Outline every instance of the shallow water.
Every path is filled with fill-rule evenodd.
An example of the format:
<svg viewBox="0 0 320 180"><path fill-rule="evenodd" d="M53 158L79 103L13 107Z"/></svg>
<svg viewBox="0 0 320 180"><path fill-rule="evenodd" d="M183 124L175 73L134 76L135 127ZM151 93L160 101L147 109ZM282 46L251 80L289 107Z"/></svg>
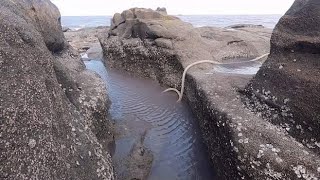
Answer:
<svg viewBox="0 0 320 180"><path fill-rule="evenodd" d="M238 74L249 75L253 75L257 73L262 64L261 62L245 62L241 63L232 64L224 65L215 65L213 69L214 73L215 72L230 74ZM208 74L210 74L209 72Z"/></svg>
<svg viewBox="0 0 320 180"><path fill-rule="evenodd" d="M128 155L132 146L141 136L145 132L147 132L146 137L144 142L145 146L153 152L154 159L148 180L173 180L177 179L186 180L214 180L214 173L205 147L201 140L200 130L196 123L196 120L189 107L184 103L176 103L177 98L175 94L166 93L166 94L161 93L164 89L151 80L136 78L111 70L107 72L102 62L93 60L85 62L87 68L96 71L108 84L109 95L112 102L110 113L116 124L116 128L119 134L116 140L116 149L113 158L116 165L116 169L122 167L120 165L124 157Z"/></svg>

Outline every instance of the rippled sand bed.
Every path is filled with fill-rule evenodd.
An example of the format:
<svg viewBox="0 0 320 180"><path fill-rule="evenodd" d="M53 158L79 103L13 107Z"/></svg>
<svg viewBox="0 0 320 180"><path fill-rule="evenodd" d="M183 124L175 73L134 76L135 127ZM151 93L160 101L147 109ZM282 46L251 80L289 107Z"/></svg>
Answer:
<svg viewBox="0 0 320 180"><path fill-rule="evenodd" d="M133 145L145 135L143 143L146 148L152 152L153 156L153 160L150 174L148 179L156 180L169 179L178 179L191 180L198 179L205 180L214 179L214 173L211 166L209 157L204 146L201 141L200 131L195 118L188 106L184 103L176 103L176 98L175 94L165 94L161 93L165 88L160 87L158 84L150 80L136 78L111 70L107 72L101 61L87 61L86 64L87 68L95 71L107 82L110 97L112 104L110 112L111 116L115 121L117 132L115 153L113 157L118 175L127 170L124 164L127 156L131 153Z"/></svg>

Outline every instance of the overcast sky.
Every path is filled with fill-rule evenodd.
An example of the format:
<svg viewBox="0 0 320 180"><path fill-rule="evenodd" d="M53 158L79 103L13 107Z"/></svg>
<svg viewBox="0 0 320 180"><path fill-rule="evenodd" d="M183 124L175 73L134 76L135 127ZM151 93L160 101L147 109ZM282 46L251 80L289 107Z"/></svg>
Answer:
<svg viewBox="0 0 320 180"><path fill-rule="evenodd" d="M117 12L121 12L126 9L134 7L141 7L150 8L154 9L158 7L166 7L169 14L177 15L178 14L188 15L205 14L209 15L212 14L231 14L235 15L242 14L284 14L289 8L292 4L294 0L50 0L57 5L60 11L63 16L79 16L106 15L112 15Z"/></svg>

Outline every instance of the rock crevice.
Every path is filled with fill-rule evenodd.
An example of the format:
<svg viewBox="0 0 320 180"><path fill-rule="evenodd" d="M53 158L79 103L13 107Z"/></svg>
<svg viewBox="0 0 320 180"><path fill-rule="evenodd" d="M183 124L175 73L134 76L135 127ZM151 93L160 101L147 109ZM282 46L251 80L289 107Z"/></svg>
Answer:
<svg viewBox="0 0 320 180"><path fill-rule="evenodd" d="M295 179L300 177L309 178L316 178L320 176L317 167L320 162L319 157L308 147L303 145L287 132L285 128L265 119L263 115L249 106L248 107L242 102L250 102L246 97L241 95L239 91L243 92L249 82L253 78L253 74L231 74L214 72L212 65L202 64L191 69L186 77L186 98L197 117L202 130L203 139L207 146L210 157L217 170L218 177L222 179ZM100 40L106 58L105 63L114 68L125 70L129 73L140 76L150 77L167 86L180 88L182 72L189 64L202 60L213 60L219 62L240 62L260 56L269 52L270 48L269 44L271 30L259 26L239 27L235 29L207 27L197 28L174 17L166 15L161 15L150 16L150 10L141 10L149 12L144 15L128 18L122 17L124 23L113 29ZM164 47L164 43L157 43L158 37L166 41L170 48ZM135 32L139 32L139 36L133 36L132 27L139 26ZM135 14L136 10L131 10L130 14ZM158 36L149 36L154 33ZM229 42L240 42L230 44ZM268 62L263 66L267 67Z"/></svg>

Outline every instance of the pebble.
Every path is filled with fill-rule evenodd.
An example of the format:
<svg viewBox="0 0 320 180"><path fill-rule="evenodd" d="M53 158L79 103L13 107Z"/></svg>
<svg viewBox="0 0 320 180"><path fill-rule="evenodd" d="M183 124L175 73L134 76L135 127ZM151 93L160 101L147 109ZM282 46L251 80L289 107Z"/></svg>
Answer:
<svg viewBox="0 0 320 180"><path fill-rule="evenodd" d="M29 143L28 144L30 148L34 148L36 145L36 140L32 139L29 139Z"/></svg>

